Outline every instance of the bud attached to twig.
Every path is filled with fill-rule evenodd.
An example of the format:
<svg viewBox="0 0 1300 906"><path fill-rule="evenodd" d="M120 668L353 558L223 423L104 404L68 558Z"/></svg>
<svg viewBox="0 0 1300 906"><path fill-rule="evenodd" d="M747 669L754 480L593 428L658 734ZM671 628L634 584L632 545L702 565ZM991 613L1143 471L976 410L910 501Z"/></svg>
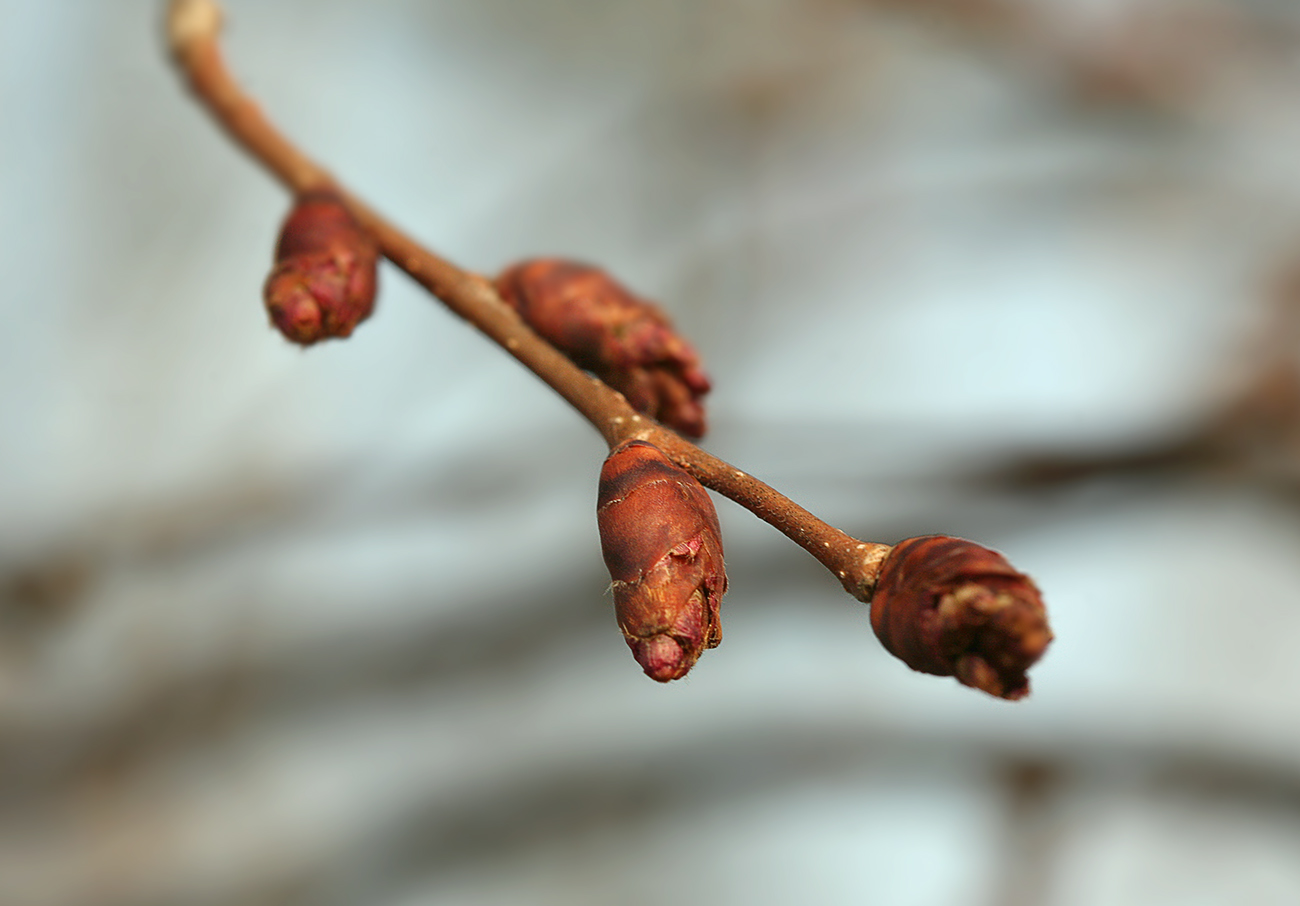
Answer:
<svg viewBox="0 0 1300 906"><path fill-rule="evenodd" d="M536 259L515 264L496 279L498 292L536 332L581 366L623 394L635 409L688 436L698 438L705 433L705 413L701 399L711 388L694 348L676 333L670 320L658 306L637 297L601 269L560 259Z"/></svg>
<svg viewBox="0 0 1300 906"><path fill-rule="evenodd" d="M727 586L719 524L714 506L706 490L694 477L670 461L657 447L643 441L630 441L616 448L605 461L600 478L597 514L604 559L610 573L618 623L635 658L649 677L663 683L684 676L706 648L716 647L721 640L720 603Z"/></svg>
<svg viewBox="0 0 1300 906"><path fill-rule="evenodd" d="M378 250L374 241L356 222L335 195L326 191L313 191L299 197L281 229L274 267L264 286L264 299L271 321L287 339L305 346L332 337L346 338L373 310L376 295Z"/></svg>
<svg viewBox="0 0 1300 906"><path fill-rule="evenodd" d="M915 670L940 676L953 675L964 684L1012 701L1028 695L1029 687L1026 671L1044 653L1052 637L1039 591L1028 577L1014 569L1002 555L966 540L945 536L924 536L905 540L894 547L882 565L871 607L872 626L884 647Z"/></svg>

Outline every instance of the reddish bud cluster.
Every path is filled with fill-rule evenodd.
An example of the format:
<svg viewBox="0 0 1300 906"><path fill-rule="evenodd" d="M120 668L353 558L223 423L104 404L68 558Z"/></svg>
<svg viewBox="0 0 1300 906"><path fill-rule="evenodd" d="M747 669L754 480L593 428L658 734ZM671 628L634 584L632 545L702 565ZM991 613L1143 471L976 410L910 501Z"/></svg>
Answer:
<svg viewBox="0 0 1300 906"><path fill-rule="evenodd" d="M701 398L711 387L692 346L676 333L670 320L660 308L635 296L601 269L574 262L555 259L536 259L515 264L495 280L499 294L535 331L581 366L623 394L635 409L688 436L699 438L705 433L705 414Z"/></svg>
<svg viewBox="0 0 1300 906"><path fill-rule="evenodd" d="M718 518L708 493L696 479L670 461L657 447L642 441L630 441L616 448L605 461L600 478L597 512L603 555L610 573L618 623L635 658L649 677L663 683L684 676L706 648L716 647L721 640L720 603L727 586Z"/></svg>
<svg viewBox="0 0 1300 906"><path fill-rule="evenodd" d="M301 195L283 225L276 250L276 263L264 286L264 299L271 321L287 339L305 346L330 337L346 337L372 312L376 295L378 250L372 238L362 230L335 195L324 190Z"/></svg>
<svg viewBox="0 0 1300 906"><path fill-rule="evenodd" d="M882 566L871 609L872 626L884 647L915 670L940 676L953 675L962 683L1006 699L1018 699L1028 694L1027 669L1039 659L1053 638L1038 590L1027 576L1014 569L1000 554L965 540L944 536L926 536L904 540L893 548Z"/></svg>

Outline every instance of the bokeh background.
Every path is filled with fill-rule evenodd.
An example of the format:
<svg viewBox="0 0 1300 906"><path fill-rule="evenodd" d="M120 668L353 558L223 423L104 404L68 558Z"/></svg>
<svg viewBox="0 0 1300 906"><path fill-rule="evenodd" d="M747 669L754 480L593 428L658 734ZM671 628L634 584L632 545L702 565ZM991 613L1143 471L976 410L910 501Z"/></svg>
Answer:
<svg viewBox="0 0 1300 906"><path fill-rule="evenodd" d="M1014 706L906 669L874 642L865 611L804 553L736 507L720 501L731 576L723 641L686 680L662 688L641 675L615 629L593 519L600 439L537 381L388 267L377 316L349 341L301 351L268 330L258 295L287 198L190 102L164 57L160 2L0 3L0 902L14 906L873 903L913 906L1289 906L1300 901L1300 413L1296 367L1300 253L1300 7L1289 0L1212 4L1198 0L371 0L228 1L227 57L272 116L348 183L439 251L483 273L530 255L559 254L599 263L667 307L701 350L715 381L708 446L857 536L885 542L930 531L969 536L1005 551L1045 589L1058 639L1033 675L1034 696Z"/></svg>

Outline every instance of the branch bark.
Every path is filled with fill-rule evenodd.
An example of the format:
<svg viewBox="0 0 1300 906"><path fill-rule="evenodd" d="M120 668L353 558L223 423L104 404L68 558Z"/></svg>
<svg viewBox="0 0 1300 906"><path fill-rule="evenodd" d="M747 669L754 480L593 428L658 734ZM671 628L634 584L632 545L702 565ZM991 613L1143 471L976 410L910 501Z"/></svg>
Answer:
<svg viewBox="0 0 1300 906"><path fill-rule="evenodd" d="M890 545L858 540L828 524L766 484L692 444L674 432L637 413L621 394L586 373L529 328L501 298L487 278L462 268L422 246L350 191L280 132L251 97L242 90L224 64L219 43L221 12L214 0L173 0L168 11L167 34L173 57L193 93L237 145L241 147L296 196L314 190L329 190L338 196L360 224L375 238L383 255L463 319L472 324L552 388L597 429L611 449L631 438L651 442L706 486L736 502L789 537L830 570L854 598L869 603Z"/></svg>

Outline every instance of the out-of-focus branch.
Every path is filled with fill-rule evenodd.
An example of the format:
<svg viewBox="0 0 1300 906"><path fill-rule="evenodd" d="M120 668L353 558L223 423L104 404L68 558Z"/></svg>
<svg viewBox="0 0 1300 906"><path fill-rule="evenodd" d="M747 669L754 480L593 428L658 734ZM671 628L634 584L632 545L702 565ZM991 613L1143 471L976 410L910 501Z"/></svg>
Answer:
<svg viewBox="0 0 1300 906"><path fill-rule="evenodd" d="M995 483L1027 488L1047 487L1108 475L1135 475L1162 472L1205 472L1247 478L1300 491L1300 263L1289 262L1275 279L1266 320L1257 338L1240 356L1251 367L1233 394L1179 435L1162 442L1090 455L1038 455L1019 458L984 475Z"/></svg>
<svg viewBox="0 0 1300 906"><path fill-rule="evenodd" d="M1060 73L1063 82L1083 97L1092 100L1177 108L1194 99L1206 83L1250 58L1258 58L1280 31L1275 25L1260 23L1251 11L1212 0L1143 2L1108 11L1086 21L1069 21L1058 5L1035 3L1030 0L863 0L868 5L958 28L1016 56L1039 61Z"/></svg>

